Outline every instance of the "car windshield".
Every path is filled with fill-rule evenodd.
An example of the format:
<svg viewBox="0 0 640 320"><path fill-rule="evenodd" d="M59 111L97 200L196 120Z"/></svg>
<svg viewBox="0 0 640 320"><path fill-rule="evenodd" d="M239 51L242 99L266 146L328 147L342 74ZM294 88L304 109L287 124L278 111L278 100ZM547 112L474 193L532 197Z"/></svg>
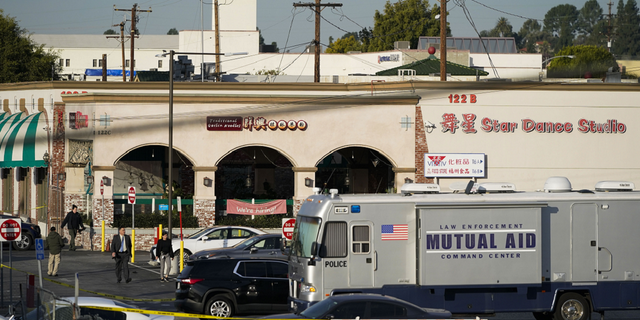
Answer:
<svg viewBox="0 0 640 320"><path fill-rule="evenodd" d="M331 299L332 298L328 298L315 304L301 312L300 315L308 318L315 319L321 317L325 314L335 306L337 305L337 302Z"/></svg>
<svg viewBox="0 0 640 320"><path fill-rule="evenodd" d="M212 229L204 228L206 229L202 229L191 235L186 239L197 239L202 235L206 233Z"/></svg>
<svg viewBox="0 0 640 320"><path fill-rule="evenodd" d="M298 216L295 225L293 233L291 252L295 256L308 258L315 254L312 251L312 244L316 241L320 226L321 218Z"/></svg>

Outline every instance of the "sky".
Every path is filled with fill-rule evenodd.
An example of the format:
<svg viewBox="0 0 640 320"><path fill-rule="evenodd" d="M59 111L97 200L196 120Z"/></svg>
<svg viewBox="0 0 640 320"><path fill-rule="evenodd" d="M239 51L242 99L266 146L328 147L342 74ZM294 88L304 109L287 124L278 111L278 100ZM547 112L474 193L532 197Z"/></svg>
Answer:
<svg viewBox="0 0 640 320"><path fill-rule="evenodd" d="M135 1L107 0L0 0L0 7L6 15L16 18L20 27L32 33L45 34L101 34L112 26L121 22L128 12L114 11L114 6L123 9L131 9ZM453 37L478 37L459 4L463 3L467 8L478 31L493 29L499 17L506 17L512 25L514 32L519 31L524 21L529 18L542 20L549 9L560 4L570 3L580 9L586 0L456 0L447 2L448 17ZM310 42L314 37L314 16L309 8L297 8L294 13L293 0L257 0L258 6L257 25L261 30L266 43L277 42L279 48L285 48L285 42L292 52L302 52L302 47L297 45ZM201 0L138 0L139 9L148 10L151 6L152 13L141 13L138 28L141 34L166 34L169 29L174 28L181 30L201 30ZM342 3L343 7L334 9L326 8L322 14L327 21L321 20L321 44L328 45L330 36L337 40L347 32L356 32L365 27L373 27L373 17L376 10L383 12L386 0L322 0L322 3ZM212 4L213 0L203 0L204 15L203 24L205 30L211 30ZM609 12L607 4L610 0L597 0L605 13ZM219 0L219 4L233 5L232 0ZM613 1L612 13L615 13L617 2ZM429 5L439 4L439 1L429 0ZM314 0L300 1L313 4ZM393 3L397 0L387 0Z"/></svg>

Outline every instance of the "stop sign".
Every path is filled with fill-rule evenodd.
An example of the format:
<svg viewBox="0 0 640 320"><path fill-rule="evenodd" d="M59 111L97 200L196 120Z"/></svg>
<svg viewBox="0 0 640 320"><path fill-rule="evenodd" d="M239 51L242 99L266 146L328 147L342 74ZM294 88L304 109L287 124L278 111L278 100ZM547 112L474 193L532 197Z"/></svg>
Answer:
<svg viewBox="0 0 640 320"><path fill-rule="evenodd" d="M136 192L135 187L131 186L129 186L128 189L128 203L131 204L135 204L136 202Z"/></svg>
<svg viewBox="0 0 640 320"><path fill-rule="evenodd" d="M287 239L288 240L292 240L293 231L295 223L295 218L291 218L287 219L283 219L282 233L283 237Z"/></svg>
<svg viewBox="0 0 640 320"><path fill-rule="evenodd" d="M103 195L104 193L104 183L101 179L100 186L100 194Z"/></svg>
<svg viewBox="0 0 640 320"><path fill-rule="evenodd" d="M21 234L21 223L16 219L7 219L1 220L2 222L0 225L0 235L1 241L13 241L19 238Z"/></svg>

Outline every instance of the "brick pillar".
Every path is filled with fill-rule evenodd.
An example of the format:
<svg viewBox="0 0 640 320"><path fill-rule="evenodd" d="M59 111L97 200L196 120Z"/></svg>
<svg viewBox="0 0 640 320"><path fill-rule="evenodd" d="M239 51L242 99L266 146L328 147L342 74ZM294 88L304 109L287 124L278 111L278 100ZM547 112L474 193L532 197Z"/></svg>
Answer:
<svg viewBox="0 0 640 320"><path fill-rule="evenodd" d="M424 177L424 154L429 152L421 108L420 106L416 106L415 119L415 162L416 172L414 181L417 183L433 183L433 179Z"/></svg>

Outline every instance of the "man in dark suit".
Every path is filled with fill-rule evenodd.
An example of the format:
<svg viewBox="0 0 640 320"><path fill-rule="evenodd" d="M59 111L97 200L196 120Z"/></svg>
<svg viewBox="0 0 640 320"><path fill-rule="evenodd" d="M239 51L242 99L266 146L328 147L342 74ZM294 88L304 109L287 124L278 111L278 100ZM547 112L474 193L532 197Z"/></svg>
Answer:
<svg viewBox="0 0 640 320"><path fill-rule="evenodd" d="M131 280L129 273L128 264L130 260L131 255L132 245L130 236L125 234L125 227L120 227L118 235L114 235L113 239L111 243L112 258L116 259L116 266L115 273L116 271L117 282L120 283L123 277L128 284Z"/></svg>

